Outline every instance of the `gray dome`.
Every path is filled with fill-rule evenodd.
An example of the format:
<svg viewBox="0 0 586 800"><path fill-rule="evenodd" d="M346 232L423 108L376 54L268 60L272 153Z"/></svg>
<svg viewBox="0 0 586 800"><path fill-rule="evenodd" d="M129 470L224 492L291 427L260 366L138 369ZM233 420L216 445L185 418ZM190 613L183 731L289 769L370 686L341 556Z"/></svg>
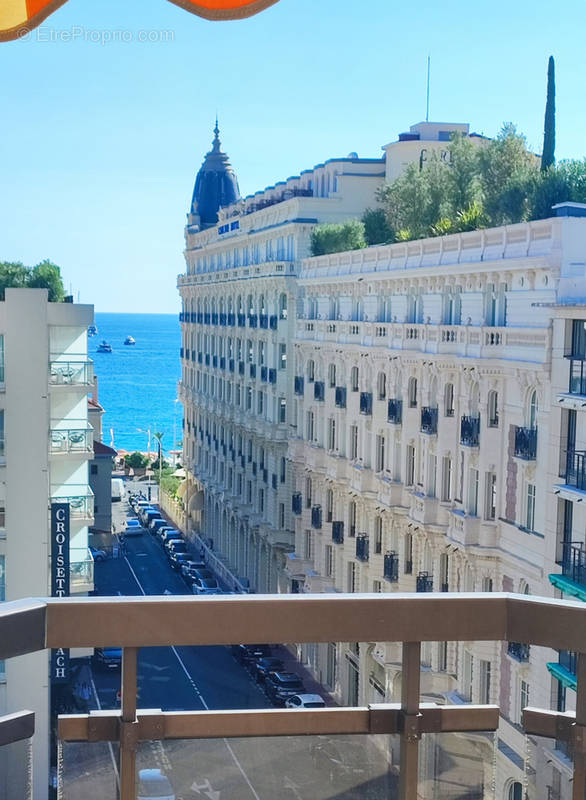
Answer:
<svg viewBox="0 0 586 800"><path fill-rule="evenodd" d="M207 153L203 163L197 175L191 206L191 214L199 216L201 228L212 226L218 222L218 208L237 202L240 198L239 188L236 175L229 161L228 157L221 149L218 124L216 120L212 150Z"/></svg>

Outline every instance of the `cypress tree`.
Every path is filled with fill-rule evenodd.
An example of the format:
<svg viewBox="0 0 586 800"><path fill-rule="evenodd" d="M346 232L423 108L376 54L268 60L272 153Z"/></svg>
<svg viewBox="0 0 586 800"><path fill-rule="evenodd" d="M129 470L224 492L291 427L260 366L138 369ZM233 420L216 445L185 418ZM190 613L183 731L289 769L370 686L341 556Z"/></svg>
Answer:
<svg viewBox="0 0 586 800"><path fill-rule="evenodd" d="M555 75L554 58L550 55L548 66L547 95L544 124L544 136L543 149L541 163L541 170L544 171L554 164L555 158Z"/></svg>

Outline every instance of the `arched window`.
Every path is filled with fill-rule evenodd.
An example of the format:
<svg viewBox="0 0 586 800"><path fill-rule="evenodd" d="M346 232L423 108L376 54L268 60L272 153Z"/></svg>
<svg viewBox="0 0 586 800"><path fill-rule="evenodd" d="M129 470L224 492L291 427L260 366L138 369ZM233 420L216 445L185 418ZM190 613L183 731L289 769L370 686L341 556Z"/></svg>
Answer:
<svg viewBox="0 0 586 800"><path fill-rule="evenodd" d="M452 383L446 383L444 391L444 401L445 417L453 417L455 412L454 411L454 387Z"/></svg>
<svg viewBox="0 0 586 800"><path fill-rule="evenodd" d="M528 427L531 429L535 429L537 426L538 404L537 392L533 391L530 396L528 414Z"/></svg>
<svg viewBox="0 0 586 800"><path fill-rule="evenodd" d="M383 372L379 372L377 380L377 391L379 400L384 400L386 397L386 374Z"/></svg>
<svg viewBox="0 0 586 800"><path fill-rule="evenodd" d="M408 384L408 405L412 408L417 407L418 401L417 395L418 391L417 382L417 378L411 377Z"/></svg>
<svg viewBox="0 0 586 800"><path fill-rule="evenodd" d="M328 367L328 382L330 387L336 387L336 365L332 363Z"/></svg>
<svg viewBox="0 0 586 800"><path fill-rule="evenodd" d="M515 781L510 784L508 793L507 800L523 800L523 788L521 782Z"/></svg>
<svg viewBox="0 0 586 800"><path fill-rule="evenodd" d="M283 320L287 320L287 295L284 293L279 296L279 318Z"/></svg>
<svg viewBox="0 0 586 800"><path fill-rule="evenodd" d="M350 379L351 391L359 391L359 368L355 366L351 368Z"/></svg>

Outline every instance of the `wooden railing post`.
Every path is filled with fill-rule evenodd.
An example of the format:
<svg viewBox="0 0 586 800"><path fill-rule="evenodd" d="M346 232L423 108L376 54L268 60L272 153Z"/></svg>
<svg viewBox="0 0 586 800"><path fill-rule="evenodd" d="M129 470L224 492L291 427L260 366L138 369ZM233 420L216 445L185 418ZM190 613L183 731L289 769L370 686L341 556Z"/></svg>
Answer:
<svg viewBox="0 0 586 800"><path fill-rule="evenodd" d="M138 649L131 647L123 648L121 698L120 745L119 756L120 780L120 800L136 800L136 752L138 737L138 724L136 715L137 693L137 661Z"/></svg>
<svg viewBox="0 0 586 800"><path fill-rule="evenodd" d="M421 646L419 642L404 642L402 650L402 672L401 699L402 727L400 749L399 800L413 800L417 798L418 776L418 758L420 734L419 718L420 714L420 654Z"/></svg>

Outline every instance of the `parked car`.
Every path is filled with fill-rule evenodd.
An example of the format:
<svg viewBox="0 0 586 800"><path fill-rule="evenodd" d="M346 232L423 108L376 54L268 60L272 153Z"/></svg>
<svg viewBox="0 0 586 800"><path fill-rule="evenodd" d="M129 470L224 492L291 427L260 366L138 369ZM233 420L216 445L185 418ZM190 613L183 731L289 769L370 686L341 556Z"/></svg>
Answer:
<svg viewBox="0 0 586 800"><path fill-rule="evenodd" d="M183 552L188 553L188 545L183 539L179 538L174 538L168 540L165 544L165 550L169 556L173 552Z"/></svg>
<svg viewBox="0 0 586 800"><path fill-rule="evenodd" d="M103 550L90 546L89 549L91 554L94 561L95 562L105 561L107 558L107 553Z"/></svg>
<svg viewBox="0 0 586 800"><path fill-rule="evenodd" d="M254 676L257 682L263 684L269 672L282 671L285 665L281 659L274 657L263 657L252 661L251 664Z"/></svg>
<svg viewBox="0 0 586 800"><path fill-rule="evenodd" d="M133 525L125 527L124 536L137 536L142 535L146 533L146 529L139 525Z"/></svg>
<svg viewBox="0 0 586 800"><path fill-rule="evenodd" d="M204 562L194 560L190 559L182 566L181 573L185 577L189 570L204 569L206 568Z"/></svg>
<svg viewBox="0 0 586 800"><path fill-rule="evenodd" d="M236 659L236 660L245 665L262 658L270 656L271 652L270 646L265 644L255 644L251 645L232 645L232 654Z"/></svg>
<svg viewBox="0 0 586 800"><path fill-rule="evenodd" d="M161 518L157 518L150 521L149 530L151 533L155 533L160 528L165 527L169 527L167 521Z"/></svg>
<svg viewBox="0 0 586 800"><path fill-rule="evenodd" d="M265 680L265 690L270 699L277 705L283 706L288 698L296 694L303 693L304 689L303 683L300 677L294 673L288 672L274 672L268 674Z"/></svg>
<svg viewBox="0 0 586 800"><path fill-rule="evenodd" d="M164 544L172 539L183 539L182 534L177 530L172 528L165 531L161 536L161 540Z"/></svg>
<svg viewBox="0 0 586 800"><path fill-rule="evenodd" d="M140 769L138 776L138 787L137 800L177 800L173 788L167 776L164 775L160 769L151 768L149 769Z"/></svg>
<svg viewBox="0 0 586 800"><path fill-rule="evenodd" d="M95 665L99 668L117 670L121 670L122 658L122 648L95 648L93 659Z"/></svg>
<svg viewBox="0 0 586 800"><path fill-rule="evenodd" d="M196 578L192 585L192 590L195 595L217 594L221 592L220 588L215 578Z"/></svg>
<svg viewBox="0 0 586 800"><path fill-rule="evenodd" d="M169 560L170 566L174 569L178 571L181 569L182 565L186 563L189 559L189 554L184 552L172 552L169 556Z"/></svg>
<svg viewBox="0 0 586 800"><path fill-rule="evenodd" d="M144 526L148 529L154 520L163 520L161 513L157 510L153 509L148 509L143 515L143 522Z"/></svg>
<svg viewBox="0 0 586 800"><path fill-rule="evenodd" d="M174 527L170 525L166 525L158 528L155 532L155 534L161 544L163 541L164 534L173 531L179 533Z"/></svg>
<svg viewBox="0 0 586 800"><path fill-rule="evenodd" d="M288 698L285 702L285 708L294 708L298 709L303 708L322 708L326 707L326 703L320 695L314 694L297 694Z"/></svg>
<svg viewBox="0 0 586 800"><path fill-rule="evenodd" d="M139 520L135 518L128 518L126 521L126 525L127 527L134 526L140 526L140 524L141 524Z"/></svg>
<svg viewBox="0 0 586 800"><path fill-rule="evenodd" d="M211 570L210 571L206 566L202 567L194 568L193 573L193 577L194 579L198 578L203 579L215 578L215 576Z"/></svg>

